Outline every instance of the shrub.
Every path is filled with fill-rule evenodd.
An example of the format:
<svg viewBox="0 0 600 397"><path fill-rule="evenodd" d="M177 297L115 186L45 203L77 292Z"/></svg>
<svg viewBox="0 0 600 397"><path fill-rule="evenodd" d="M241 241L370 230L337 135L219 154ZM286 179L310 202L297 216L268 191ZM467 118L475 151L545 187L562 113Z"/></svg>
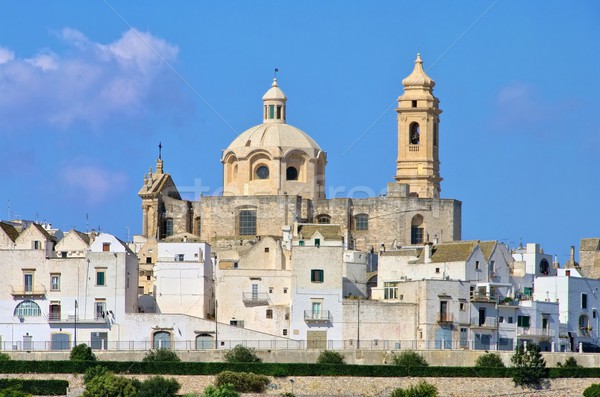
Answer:
<svg viewBox="0 0 600 397"><path fill-rule="evenodd" d="M149 378L140 384L137 388L138 392L137 397L175 397L181 386L178 381L173 378L168 379L160 376L156 376Z"/></svg>
<svg viewBox="0 0 600 397"><path fill-rule="evenodd" d="M263 375L258 375L253 373L225 371L218 374L216 377L215 383L217 387L229 384L238 392L245 393L249 392L260 393L264 392L267 386L270 382L269 378Z"/></svg>
<svg viewBox="0 0 600 397"><path fill-rule="evenodd" d="M142 360L144 362L181 362L180 358L178 357L176 353L168 349L157 349L155 350L150 350Z"/></svg>
<svg viewBox="0 0 600 397"><path fill-rule="evenodd" d="M211 385L206 388L205 389L202 397L239 397L240 395L234 388L231 384L226 384L216 387Z"/></svg>
<svg viewBox="0 0 600 397"><path fill-rule="evenodd" d="M83 397L137 397L137 391L132 381L123 377L117 376L109 372L108 372L103 375L93 377L86 385Z"/></svg>
<svg viewBox="0 0 600 397"><path fill-rule="evenodd" d="M411 350L408 350L403 352L398 355L394 355L392 359L395 365L399 366L410 367L424 367L428 366L428 364L424 357L420 354Z"/></svg>
<svg viewBox="0 0 600 397"><path fill-rule="evenodd" d="M321 352L317 360L318 365L319 364L345 364L345 360L344 356L340 353L335 351L326 350Z"/></svg>
<svg viewBox="0 0 600 397"><path fill-rule="evenodd" d="M525 350L523 344L518 345L513 356L510 358L515 370L513 374L513 381L517 386L528 387L539 387L543 378L546 376L546 364L540 352L540 349L538 345L533 343L527 343L527 350Z"/></svg>
<svg viewBox="0 0 600 397"><path fill-rule="evenodd" d="M22 379L0 379L0 391L7 393L5 394L0 394L3 397L19 397L33 395L66 395L66 392L69 385L69 382L65 380L44 380Z"/></svg>
<svg viewBox="0 0 600 397"><path fill-rule="evenodd" d="M592 385L588 387L584 390L583 395L585 397L600 397L600 384L592 384Z"/></svg>
<svg viewBox="0 0 600 397"><path fill-rule="evenodd" d="M224 355L226 362L233 363L240 363L259 362L263 361L255 354L255 350L252 348L248 348L244 346L240 345L236 345L234 348L226 352Z"/></svg>
<svg viewBox="0 0 600 397"><path fill-rule="evenodd" d="M578 364L577 360L573 357L571 356L566 359L564 364L563 364L560 362L557 363L557 367L562 368L582 368L582 366Z"/></svg>
<svg viewBox="0 0 600 397"><path fill-rule="evenodd" d="M487 367L504 368L505 366L499 354L495 353L487 353L478 357L475 364L475 367Z"/></svg>
<svg viewBox="0 0 600 397"><path fill-rule="evenodd" d="M32 395L17 389L10 388L6 389L0 390L0 397L32 397Z"/></svg>
<svg viewBox="0 0 600 397"><path fill-rule="evenodd" d="M8 354L4 353L1 353L0 351L0 361L10 361L11 359L11 358Z"/></svg>
<svg viewBox="0 0 600 397"><path fill-rule="evenodd" d="M290 392L285 392L280 394L280 397L296 397L295 394L294 394Z"/></svg>
<svg viewBox="0 0 600 397"><path fill-rule="evenodd" d="M417 384L410 387L406 389L399 388L394 390L390 395L390 397L438 397L438 392L437 388L433 385L423 381Z"/></svg>
<svg viewBox="0 0 600 397"><path fill-rule="evenodd" d="M107 373L107 369L103 366L97 365L98 366L91 367L86 370L84 376L83 381L84 379L84 384L86 385L95 377L104 375Z"/></svg>
<svg viewBox="0 0 600 397"><path fill-rule="evenodd" d="M91 348L85 344L79 344L71 350L69 359L73 361L96 361L96 357Z"/></svg>

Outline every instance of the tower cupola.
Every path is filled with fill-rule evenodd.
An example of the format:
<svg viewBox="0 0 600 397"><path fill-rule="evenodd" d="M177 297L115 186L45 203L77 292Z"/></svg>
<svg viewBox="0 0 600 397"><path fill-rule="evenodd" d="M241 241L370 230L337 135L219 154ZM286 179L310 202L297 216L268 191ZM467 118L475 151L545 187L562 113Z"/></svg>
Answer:
<svg viewBox="0 0 600 397"><path fill-rule="evenodd" d="M264 107L263 114L263 123L285 123L286 117L286 104L287 98L283 92L279 87L276 76L273 80L272 87L267 91L263 97L263 103Z"/></svg>

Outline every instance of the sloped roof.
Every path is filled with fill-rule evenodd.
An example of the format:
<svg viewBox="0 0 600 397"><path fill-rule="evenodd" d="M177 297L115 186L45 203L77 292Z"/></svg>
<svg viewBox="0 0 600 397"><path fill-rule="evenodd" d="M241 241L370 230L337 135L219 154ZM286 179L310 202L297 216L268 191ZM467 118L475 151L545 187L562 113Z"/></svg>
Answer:
<svg viewBox="0 0 600 397"><path fill-rule="evenodd" d="M2 222L0 222L0 227L14 243L15 239L16 240L19 235L19 233L15 227L9 224Z"/></svg>
<svg viewBox="0 0 600 397"><path fill-rule="evenodd" d="M460 241L462 242L445 243L432 246L432 263L455 262L468 260L478 243L477 241ZM424 263L424 251L423 249L415 263Z"/></svg>
<svg viewBox="0 0 600 397"><path fill-rule="evenodd" d="M497 241L481 241L480 243L479 241L479 246L487 262L488 261L489 261L492 254L497 243Z"/></svg>
<svg viewBox="0 0 600 397"><path fill-rule="evenodd" d="M32 226L42 233L47 240L56 241L56 238L48 233L44 227L36 223L33 223Z"/></svg>
<svg viewBox="0 0 600 397"><path fill-rule="evenodd" d="M418 257L423 248L419 247L414 247L416 248L412 248L406 249L406 248L380 252L381 257L382 256L392 256L413 257Z"/></svg>
<svg viewBox="0 0 600 397"><path fill-rule="evenodd" d="M600 238L587 238L581 240L581 245L580 250L583 251L598 251L600 247Z"/></svg>
<svg viewBox="0 0 600 397"><path fill-rule="evenodd" d="M312 238L317 232L321 234L326 240L339 240L342 238L341 227L340 225L316 224L306 224L302 225L299 225L298 232L302 234L303 238Z"/></svg>
<svg viewBox="0 0 600 397"><path fill-rule="evenodd" d="M87 234L73 229L72 232L73 232L78 236L88 245L90 244L90 236Z"/></svg>

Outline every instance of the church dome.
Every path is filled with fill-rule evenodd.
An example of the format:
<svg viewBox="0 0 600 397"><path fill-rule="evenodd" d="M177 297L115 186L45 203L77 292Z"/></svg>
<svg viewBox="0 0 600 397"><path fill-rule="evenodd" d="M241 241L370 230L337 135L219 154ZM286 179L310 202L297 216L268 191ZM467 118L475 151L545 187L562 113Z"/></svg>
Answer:
<svg viewBox="0 0 600 397"><path fill-rule="evenodd" d="M280 123L268 123L268 122L253 127L240 134L229 146L224 153L232 152L238 152L240 148L244 151L258 148L275 147L283 149L313 149L317 151L321 151L320 146L306 133L292 125Z"/></svg>
<svg viewBox="0 0 600 397"><path fill-rule="evenodd" d="M426 74L423 68L423 62L421 59L420 54L417 54L417 58L415 61L415 66L413 72L409 76L405 78L402 82L405 88L414 87L414 86L421 87L433 88L435 86L435 82Z"/></svg>

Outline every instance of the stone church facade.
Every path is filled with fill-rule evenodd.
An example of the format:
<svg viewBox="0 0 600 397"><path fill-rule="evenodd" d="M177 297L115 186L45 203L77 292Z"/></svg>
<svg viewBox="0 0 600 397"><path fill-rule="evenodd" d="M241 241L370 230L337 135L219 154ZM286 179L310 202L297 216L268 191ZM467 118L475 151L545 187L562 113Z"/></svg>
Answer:
<svg viewBox="0 0 600 397"><path fill-rule="evenodd" d="M286 123L287 99L275 78L271 87L263 97L262 123L247 130L238 136L223 153L221 160L223 168L223 194L219 196L203 196L197 201L183 201L171 176L165 169L159 154L155 170L150 169L138 194L142 201L142 235L149 243L140 253L147 263L154 262L152 242L182 235L210 243L216 253L222 250L243 249L266 235L280 240L284 230L295 230L294 223L339 224L345 248L375 252L394 247L422 243L428 241L449 242L461 239L461 201L440 198L439 125L439 101L433 94L434 82L425 72L419 55L412 73L403 80L404 92L398 99L398 153L395 181L388 184L386 196L364 198L325 198L327 154L307 133Z"/></svg>

